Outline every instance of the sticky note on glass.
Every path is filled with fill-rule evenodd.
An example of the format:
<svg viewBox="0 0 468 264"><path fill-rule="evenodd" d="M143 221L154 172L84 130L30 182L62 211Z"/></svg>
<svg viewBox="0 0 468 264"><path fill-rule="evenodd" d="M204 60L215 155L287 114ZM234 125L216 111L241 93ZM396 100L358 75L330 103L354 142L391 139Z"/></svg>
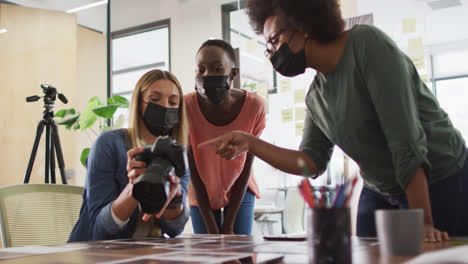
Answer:
<svg viewBox="0 0 468 264"><path fill-rule="evenodd" d="M282 110L282 122L285 123L293 121L293 109L291 108L287 108Z"/></svg>
<svg viewBox="0 0 468 264"><path fill-rule="evenodd" d="M413 62L417 70L418 69L424 69L425 67L425 59L424 55L421 55L417 56L412 56L411 59Z"/></svg>
<svg viewBox="0 0 468 264"><path fill-rule="evenodd" d="M295 110L295 120L298 121L304 121L305 119L305 115L306 111L305 107L296 107Z"/></svg>
<svg viewBox="0 0 468 264"><path fill-rule="evenodd" d="M297 122L296 125L296 136L301 137L302 137L304 128L304 122Z"/></svg>
<svg viewBox="0 0 468 264"><path fill-rule="evenodd" d="M429 83L429 79L427 74L423 74L425 75L420 75L421 80L427 85Z"/></svg>
<svg viewBox="0 0 468 264"><path fill-rule="evenodd" d="M305 90L303 89L299 89L294 91L294 102L297 103L304 103L305 101Z"/></svg>
<svg viewBox="0 0 468 264"><path fill-rule="evenodd" d="M267 98L268 94L268 83L266 82L261 82L256 84L256 90L257 94L263 97L263 98Z"/></svg>
<svg viewBox="0 0 468 264"><path fill-rule="evenodd" d="M404 34L412 33L416 32L416 19L414 18L405 18L407 19L403 19L402 28L403 26L402 30Z"/></svg>
<svg viewBox="0 0 468 264"><path fill-rule="evenodd" d="M422 38L414 38L408 40L408 52L411 53L424 53L423 42Z"/></svg>
<svg viewBox="0 0 468 264"><path fill-rule="evenodd" d="M287 92L291 90L291 80L289 79L282 79L279 84L280 88L280 92Z"/></svg>
<svg viewBox="0 0 468 264"><path fill-rule="evenodd" d="M246 46L247 48L247 52L252 53L256 51L257 47L257 40L254 38L247 40Z"/></svg>

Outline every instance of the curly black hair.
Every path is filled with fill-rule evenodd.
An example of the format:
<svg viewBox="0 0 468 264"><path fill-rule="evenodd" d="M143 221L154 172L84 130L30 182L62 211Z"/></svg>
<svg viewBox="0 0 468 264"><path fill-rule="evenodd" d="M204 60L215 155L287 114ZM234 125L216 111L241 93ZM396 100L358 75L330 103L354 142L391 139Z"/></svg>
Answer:
<svg viewBox="0 0 468 264"><path fill-rule="evenodd" d="M258 34L263 34L264 25L267 18L271 16L277 16L281 25L295 29L309 34L309 37L316 40L320 43L325 44L335 40L344 29L345 24L342 18L340 6L338 0L248 0L246 5L250 23L254 30Z"/></svg>
<svg viewBox="0 0 468 264"><path fill-rule="evenodd" d="M223 40L219 39L211 39L204 42L199 49L197 53L198 54L202 48L209 46L215 46L221 48L226 52L228 56L231 60L234 66L235 64L236 66L236 55L234 50L231 44Z"/></svg>

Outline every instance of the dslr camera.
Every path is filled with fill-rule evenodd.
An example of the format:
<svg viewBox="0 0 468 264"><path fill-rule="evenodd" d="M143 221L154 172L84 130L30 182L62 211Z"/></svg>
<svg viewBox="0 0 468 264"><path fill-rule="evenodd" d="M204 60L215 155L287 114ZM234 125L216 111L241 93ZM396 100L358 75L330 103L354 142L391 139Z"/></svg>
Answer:
<svg viewBox="0 0 468 264"><path fill-rule="evenodd" d="M144 151L134 156L135 160L145 162L147 166L144 174L140 175L135 182L132 191L132 196L139 201L143 212L151 214L159 212L162 209L168 198L170 190L170 184L169 175L174 175L181 177L186 173L187 163L186 150L178 142L169 136L159 136L152 145L143 145ZM167 208L172 209L178 208L182 202L182 197L175 197L169 204Z"/></svg>

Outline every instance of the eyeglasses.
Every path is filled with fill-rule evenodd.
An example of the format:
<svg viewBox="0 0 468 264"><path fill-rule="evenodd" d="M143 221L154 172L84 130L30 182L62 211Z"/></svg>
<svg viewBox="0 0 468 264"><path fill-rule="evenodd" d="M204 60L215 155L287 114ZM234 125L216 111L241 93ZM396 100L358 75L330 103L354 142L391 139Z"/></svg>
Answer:
<svg viewBox="0 0 468 264"><path fill-rule="evenodd" d="M265 49L264 54L267 58L271 58L276 51L276 49L275 45L276 45L281 34L285 32L286 29L281 29L273 36L267 41L266 46L266 51Z"/></svg>

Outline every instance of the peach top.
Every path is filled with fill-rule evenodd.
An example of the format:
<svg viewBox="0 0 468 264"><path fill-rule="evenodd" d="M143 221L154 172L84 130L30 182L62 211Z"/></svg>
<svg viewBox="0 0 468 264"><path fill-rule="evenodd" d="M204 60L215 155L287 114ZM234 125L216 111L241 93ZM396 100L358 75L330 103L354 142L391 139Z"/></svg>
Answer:
<svg viewBox="0 0 468 264"><path fill-rule="evenodd" d="M216 210L223 208L230 202L232 187L242 172L247 155L246 152L232 160L226 160L216 155L214 147L201 148L197 148L198 144L225 134L231 131L238 130L244 131L253 135L259 136L265 127L265 101L259 96L253 93L247 92L244 104L240 112L234 121L227 125L223 126L217 126L209 122L202 113L197 98L197 93L193 92L185 96L185 102L187 111L187 115L190 127L189 132L188 145L192 146L194 158L198 173L206 189L211 209ZM257 198L260 198L259 188L251 171L248 187L255 194ZM188 189L188 200L190 206L198 206L194 190L191 182Z"/></svg>

